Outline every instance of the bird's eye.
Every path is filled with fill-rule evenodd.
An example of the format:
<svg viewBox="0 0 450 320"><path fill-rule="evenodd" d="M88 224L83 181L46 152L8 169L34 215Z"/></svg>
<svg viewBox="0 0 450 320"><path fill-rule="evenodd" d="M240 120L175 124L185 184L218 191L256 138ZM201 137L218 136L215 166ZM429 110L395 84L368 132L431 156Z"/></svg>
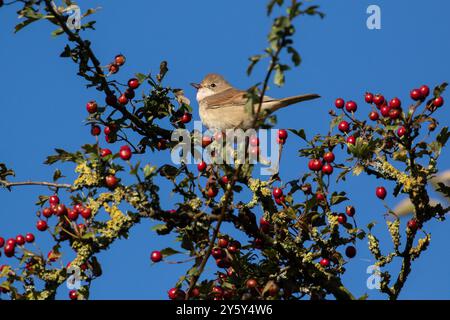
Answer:
<svg viewBox="0 0 450 320"><path fill-rule="evenodd" d="M215 88L213 87L216 87L216 85L217 84L213 83L212 82L211 87Z"/></svg>

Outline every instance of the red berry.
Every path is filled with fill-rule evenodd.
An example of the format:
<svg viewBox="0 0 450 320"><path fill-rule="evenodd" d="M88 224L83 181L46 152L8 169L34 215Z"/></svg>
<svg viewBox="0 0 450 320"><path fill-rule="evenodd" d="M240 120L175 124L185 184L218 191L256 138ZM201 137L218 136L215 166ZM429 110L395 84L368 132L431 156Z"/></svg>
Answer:
<svg viewBox="0 0 450 320"><path fill-rule="evenodd" d="M345 253L348 258L352 258L356 256L356 248L353 246L348 246L345 251Z"/></svg>
<svg viewBox="0 0 450 320"><path fill-rule="evenodd" d="M4 248L4 252L6 256L6 257L10 257L14 256L15 252L15 246L10 244L7 244Z"/></svg>
<svg viewBox="0 0 450 320"><path fill-rule="evenodd" d="M345 121L341 121L338 126L339 131L340 131L344 133L348 133L350 128L350 127L348 122L344 120Z"/></svg>
<svg viewBox="0 0 450 320"><path fill-rule="evenodd" d="M15 248L16 242L15 238L11 238L7 240L6 243L8 245L14 246Z"/></svg>
<svg viewBox="0 0 450 320"><path fill-rule="evenodd" d="M383 187L377 187L376 190L376 196L381 199L385 199L385 198L387 194L387 192L385 188Z"/></svg>
<svg viewBox="0 0 450 320"><path fill-rule="evenodd" d="M350 144L355 145L356 143L356 138L353 136L349 136L346 140L347 143Z"/></svg>
<svg viewBox="0 0 450 320"><path fill-rule="evenodd" d="M46 221L42 220L40 220L38 221L36 226L39 231L43 231L47 230L48 226Z"/></svg>
<svg viewBox="0 0 450 320"><path fill-rule="evenodd" d="M190 122L192 118L192 115L189 113L184 113L180 120L181 122L185 124Z"/></svg>
<svg viewBox="0 0 450 320"><path fill-rule="evenodd" d="M117 103L117 99L116 95L112 94L108 95L107 95L105 99L106 104L111 106L115 106Z"/></svg>
<svg viewBox="0 0 450 320"><path fill-rule="evenodd" d="M345 101L341 98L339 98L335 100L335 104L336 108L341 109L344 107L345 103Z"/></svg>
<svg viewBox="0 0 450 320"><path fill-rule="evenodd" d="M162 255L160 251L153 251L151 254L151 258L152 262L156 263L162 260Z"/></svg>
<svg viewBox="0 0 450 320"><path fill-rule="evenodd" d="M321 202L325 200L325 197L323 193L319 192L317 192L316 195L316 200L319 202Z"/></svg>
<svg viewBox="0 0 450 320"><path fill-rule="evenodd" d="M283 204L284 202L285 204L285 198L286 197L282 196L279 198L275 198L275 200L276 204L282 206Z"/></svg>
<svg viewBox="0 0 450 320"><path fill-rule="evenodd" d="M225 176L221 177L220 181L221 183L226 185L227 184L230 182L228 176Z"/></svg>
<svg viewBox="0 0 450 320"><path fill-rule="evenodd" d="M111 189L114 189L118 184L118 180L115 175L109 175L105 177L105 182L107 187Z"/></svg>
<svg viewBox="0 0 450 320"><path fill-rule="evenodd" d="M42 212L43 216L47 218L51 217L52 215L52 210L49 208L44 208Z"/></svg>
<svg viewBox="0 0 450 320"><path fill-rule="evenodd" d="M433 101L434 106L439 107L440 107L444 104L444 100L442 96L438 96L440 97L435 98Z"/></svg>
<svg viewBox="0 0 450 320"><path fill-rule="evenodd" d="M374 101L373 100L374 97L372 93L366 93L365 97L365 101L370 104Z"/></svg>
<svg viewBox="0 0 450 320"><path fill-rule="evenodd" d="M279 197L283 196L283 192L282 189L277 187L278 188L274 188L273 190L273 194L274 198L281 198Z"/></svg>
<svg viewBox="0 0 450 320"><path fill-rule="evenodd" d="M119 96L118 101L120 104L125 105L128 103L128 99L126 95L125 94L121 94L123 95Z"/></svg>
<svg viewBox="0 0 450 320"><path fill-rule="evenodd" d="M185 298L185 294L183 290L176 288L172 288L168 291L168 295L171 300L183 300Z"/></svg>
<svg viewBox="0 0 450 320"><path fill-rule="evenodd" d="M231 265L231 263L229 259L227 258L220 258L216 260L216 263L217 267L222 268L229 268Z"/></svg>
<svg viewBox="0 0 450 320"><path fill-rule="evenodd" d="M379 115L376 111L372 111L369 115L369 118L373 121L377 121L379 119Z"/></svg>
<svg viewBox="0 0 450 320"><path fill-rule="evenodd" d="M94 101L89 101L86 105L87 112L92 114L97 112L98 108L98 106L96 102Z"/></svg>
<svg viewBox="0 0 450 320"><path fill-rule="evenodd" d="M5 242L4 238L0 237L0 248L2 248L4 246Z"/></svg>
<svg viewBox="0 0 450 320"><path fill-rule="evenodd" d="M422 94L420 90L421 89L413 89L410 93L411 100L412 99L416 101L417 101L422 99Z"/></svg>
<svg viewBox="0 0 450 320"><path fill-rule="evenodd" d="M379 108L385 101L385 99L383 95L376 95L373 97L373 101Z"/></svg>
<svg viewBox="0 0 450 320"><path fill-rule="evenodd" d="M196 298L200 296L200 290L197 288L193 288L190 293L190 297Z"/></svg>
<svg viewBox="0 0 450 320"><path fill-rule="evenodd" d="M92 214L92 210L89 208L87 207L80 211L81 216L85 219L89 219L90 218Z"/></svg>
<svg viewBox="0 0 450 320"><path fill-rule="evenodd" d="M25 244L25 237L22 235L17 235L16 238L16 243L21 246Z"/></svg>
<svg viewBox="0 0 450 320"><path fill-rule="evenodd" d="M324 258L323 257L320 261L320 265L323 267L325 267L329 266L330 262L328 259Z"/></svg>
<svg viewBox="0 0 450 320"><path fill-rule="evenodd" d="M384 117L388 117L390 112L391 108L387 106L382 106L380 109L381 115Z"/></svg>
<svg viewBox="0 0 450 320"><path fill-rule="evenodd" d="M109 67L109 72L112 74L114 74L118 72L120 68L118 65L114 64L110 64Z"/></svg>
<svg viewBox="0 0 450 320"><path fill-rule="evenodd" d="M27 233L25 237L25 241L28 243L33 243L35 240L35 236L31 233Z"/></svg>
<svg viewBox="0 0 450 320"><path fill-rule="evenodd" d="M400 108L401 106L401 102L399 98L396 97L394 98L390 101L389 106L392 108Z"/></svg>
<svg viewBox="0 0 450 320"><path fill-rule="evenodd" d="M51 205L55 205L59 204L59 200L60 201L58 196L57 195L53 195L49 197L49 204Z"/></svg>
<svg viewBox="0 0 450 320"><path fill-rule="evenodd" d="M91 128L91 135L95 136L99 136L101 132L101 128L97 125L92 125Z"/></svg>
<svg viewBox="0 0 450 320"><path fill-rule="evenodd" d="M311 159L308 164L308 168L313 171L317 171L315 172L322 170L323 165L320 159Z"/></svg>
<svg viewBox="0 0 450 320"><path fill-rule="evenodd" d="M119 66L121 66L125 64L126 59L124 55L120 54L118 56L117 54L114 60L115 64Z"/></svg>
<svg viewBox="0 0 450 320"><path fill-rule="evenodd" d="M286 140L288 136L288 132L287 131L283 129L279 129L278 132L278 138L285 141Z"/></svg>
<svg viewBox="0 0 450 320"><path fill-rule="evenodd" d="M138 88L140 84L138 79L134 78L133 78L128 81L128 87L132 89L136 89Z"/></svg>
<svg viewBox="0 0 450 320"><path fill-rule="evenodd" d="M205 148L212 143L213 140L212 139L210 136L203 136L202 139L202 147Z"/></svg>
<svg viewBox="0 0 450 320"><path fill-rule="evenodd" d="M389 117L394 120L399 118L401 114L401 110L396 108L391 108L389 111Z"/></svg>
<svg viewBox="0 0 450 320"><path fill-rule="evenodd" d="M347 206L346 209L346 213L349 217L353 217L355 215L355 211L356 212L354 207L352 206Z"/></svg>
<svg viewBox="0 0 450 320"><path fill-rule="evenodd" d="M228 239L226 238L219 238L218 241L218 246L222 248L224 248L228 247L229 243Z"/></svg>
<svg viewBox="0 0 450 320"><path fill-rule="evenodd" d="M406 133L407 131L405 127L401 126L402 127L399 127L397 131L397 135L400 137L403 137Z"/></svg>
<svg viewBox="0 0 450 320"><path fill-rule="evenodd" d="M323 173L327 175L331 175L333 173L333 169L332 165L331 165L327 163L328 164L323 165L322 170Z"/></svg>
<svg viewBox="0 0 450 320"><path fill-rule="evenodd" d="M284 145L286 142L286 140L278 138L277 139L277 143L281 145Z"/></svg>
<svg viewBox="0 0 450 320"><path fill-rule="evenodd" d="M83 205L80 203L76 203L73 208L76 212L80 213L83 209Z"/></svg>
<svg viewBox="0 0 450 320"><path fill-rule="evenodd" d="M201 161L201 162L197 164L197 168L199 172L202 172L206 170L207 166L207 165L205 161Z"/></svg>
<svg viewBox="0 0 450 320"><path fill-rule="evenodd" d="M59 216L63 216L63 215L67 214L67 209L65 205L64 204L60 204L56 206L56 210L55 215Z"/></svg>
<svg viewBox="0 0 450 320"><path fill-rule="evenodd" d="M116 124L112 123L111 123L107 126L105 126L104 131L105 135L111 135L117 132L117 128Z"/></svg>
<svg viewBox="0 0 450 320"><path fill-rule="evenodd" d="M79 213L77 210L68 210L67 215L68 219L74 221L78 219Z"/></svg>
<svg viewBox="0 0 450 320"><path fill-rule="evenodd" d="M408 228L414 231L418 229L418 224L416 219L413 219L409 220L407 224Z"/></svg>
<svg viewBox="0 0 450 320"><path fill-rule="evenodd" d="M221 250L223 249L217 248L213 248L211 254L215 259L219 259L224 257L225 256L225 252L223 251Z"/></svg>
<svg viewBox="0 0 450 320"><path fill-rule="evenodd" d="M260 219L260 228L262 232L267 233L270 231L271 227L270 223L265 219L263 217L261 218Z"/></svg>
<svg viewBox="0 0 450 320"><path fill-rule="evenodd" d="M421 98L424 99L430 94L430 90L428 86L424 85L422 85L419 90L421 95Z"/></svg>
<svg viewBox="0 0 450 320"><path fill-rule="evenodd" d="M71 290L69 293L69 298L72 300L77 300L78 298L78 292L75 290Z"/></svg>
<svg viewBox="0 0 450 320"><path fill-rule="evenodd" d="M325 162L330 163L334 162L335 158L335 156L333 152L328 152L326 153L325 153L323 158Z"/></svg>
<svg viewBox="0 0 450 320"><path fill-rule="evenodd" d="M207 196L210 198L214 198L218 193L218 189L217 188L212 186L212 187L209 188L207 192Z"/></svg>
<svg viewBox="0 0 450 320"><path fill-rule="evenodd" d="M347 218L346 215L342 214L339 214L338 217L338 222L341 224L343 224L347 222Z"/></svg>
<svg viewBox="0 0 450 320"><path fill-rule="evenodd" d="M256 288L258 284L256 280L254 279L249 279L248 281L247 279L246 286L249 290L250 289Z"/></svg>
<svg viewBox="0 0 450 320"><path fill-rule="evenodd" d="M132 154L131 150L129 146L125 145L120 148L119 155L121 159L125 161L129 160L132 156Z"/></svg>
<svg viewBox="0 0 450 320"><path fill-rule="evenodd" d="M348 101L345 106L346 110L349 112L356 112L357 110L357 104L353 101Z"/></svg>
<svg viewBox="0 0 450 320"><path fill-rule="evenodd" d="M101 149L100 153L101 157L105 157L112 154L112 151L109 149L104 148L106 149Z"/></svg>
<svg viewBox="0 0 450 320"><path fill-rule="evenodd" d="M217 286L216 286L212 288L212 293L217 297L222 297L224 292L222 288L223 287Z"/></svg>

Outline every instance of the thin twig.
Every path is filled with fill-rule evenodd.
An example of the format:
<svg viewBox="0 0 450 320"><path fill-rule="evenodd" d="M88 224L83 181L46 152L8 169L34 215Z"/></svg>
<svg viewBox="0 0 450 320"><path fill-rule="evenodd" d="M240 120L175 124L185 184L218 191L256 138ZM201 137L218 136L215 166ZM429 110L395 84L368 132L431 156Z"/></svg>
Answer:
<svg viewBox="0 0 450 320"><path fill-rule="evenodd" d="M6 187L7 188L19 186L45 186L59 188L64 188L68 189L72 188L72 185L68 184L61 184L49 182L35 181L31 181L13 182L9 182L4 180L0 180L0 185L2 185Z"/></svg>

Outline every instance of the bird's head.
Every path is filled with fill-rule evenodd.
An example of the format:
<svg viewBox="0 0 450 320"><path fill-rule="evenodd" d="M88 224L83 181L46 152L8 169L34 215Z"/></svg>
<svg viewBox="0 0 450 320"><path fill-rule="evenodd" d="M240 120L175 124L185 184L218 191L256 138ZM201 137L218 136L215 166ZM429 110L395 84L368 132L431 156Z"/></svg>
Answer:
<svg viewBox="0 0 450 320"><path fill-rule="evenodd" d="M232 87L224 78L224 77L218 74L207 74L200 84L196 83L191 83L192 86L197 89L197 100L200 101L212 95L220 93Z"/></svg>

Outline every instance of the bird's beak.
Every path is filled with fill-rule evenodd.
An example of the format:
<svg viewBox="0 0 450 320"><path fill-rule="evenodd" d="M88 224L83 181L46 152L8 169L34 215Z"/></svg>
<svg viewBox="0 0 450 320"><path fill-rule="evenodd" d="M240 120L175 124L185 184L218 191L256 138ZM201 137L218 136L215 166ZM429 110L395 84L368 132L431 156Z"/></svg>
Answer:
<svg viewBox="0 0 450 320"><path fill-rule="evenodd" d="M202 87L201 84L195 83L191 83L191 87L192 86L198 90L199 89Z"/></svg>

